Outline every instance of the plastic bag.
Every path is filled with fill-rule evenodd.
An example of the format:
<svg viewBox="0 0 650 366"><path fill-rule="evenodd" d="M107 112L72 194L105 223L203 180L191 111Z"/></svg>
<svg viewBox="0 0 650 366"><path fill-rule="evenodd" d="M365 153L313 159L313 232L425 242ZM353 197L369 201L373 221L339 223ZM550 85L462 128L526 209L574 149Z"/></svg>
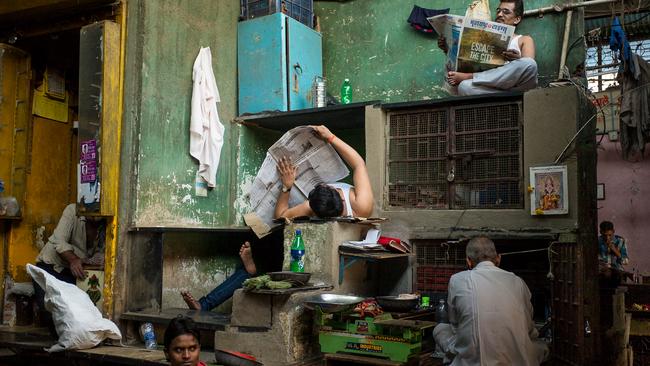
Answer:
<svg viewBox="0 0 650 366"><path fill-rule="evenodd" d="M465 17L469 19L476 19L490 21L492 20L491 15L489 0L473 0L471 4L468 7L466 11Z"/></svg>
<svg viewBox="0 0 650 366"><path fill-rule="evenodd" d="M119 329L112 321L103 318L86 293L74 285L59 280L40 268L27 263L27 272L45 291L45 309L51 312L57 333L59 336L58 343L45 351L52 352L62 351L68 349L86 349L94 347L107 338L121 340L122 336Z"/></svg>

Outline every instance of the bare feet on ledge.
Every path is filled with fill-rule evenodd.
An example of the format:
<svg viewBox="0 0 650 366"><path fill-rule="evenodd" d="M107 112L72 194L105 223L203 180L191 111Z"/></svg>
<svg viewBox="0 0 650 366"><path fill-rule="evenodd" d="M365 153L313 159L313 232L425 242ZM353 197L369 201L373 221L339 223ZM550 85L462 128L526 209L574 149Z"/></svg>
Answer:
<svg viewBox="0 0 650 366"><path fill-rule="evenodd" d="M447 80L450 85L455 86L459 85L462 81L474 78L472 73L466 73L450 71L447 75Z"/></svg>
<svg viewBox="0 0 650 366"><path fill-rule="evenodd" d="M181 291L181 295L183 299L186 303L189 308L193 310L201 310L201 306L199 302L196 300L194 298L189 291Z"/></svg>
<svg viewBox="0 0 650 366"><path fill-rule="evenodd" d="M241 246L239 254L245 269L251 276L256 274L256 267L252 257L252 252L250 243L247 241Z"/></svg>

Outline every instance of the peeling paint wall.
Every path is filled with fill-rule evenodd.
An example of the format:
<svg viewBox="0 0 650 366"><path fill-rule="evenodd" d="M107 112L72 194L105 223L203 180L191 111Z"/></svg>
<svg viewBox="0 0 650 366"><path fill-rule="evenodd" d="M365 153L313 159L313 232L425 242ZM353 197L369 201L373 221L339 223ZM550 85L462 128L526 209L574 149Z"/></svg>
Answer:
<svg viewBox="0 0 650 366"><path fill-rule="evenodd" d="M231 275L241 262L238 255L238 251L241 244L236 240L230 240L222 235L189 233L170 233L164 235L163 258L162 308L185 308L186 306L180 295L180 291L185 290L189 291L198 299L206 294ZM226 312L230 311L230 301L217 308L217 311Z"/></svg>
<svg viewBox="0 0 650 366"><path fill-rule="evenodd" d="M229 232L225 231L216 232L175 232L163 234L162 303L162 308L185 308L186 306L180 295L180 290L189 290L197 300L219 285L230 276L241 263L239 256L239 250L244 241L250 241L252 248L252 254L259 273L281 270L283 237L282 231L278 231L259 240L251 233L246 231ZM215 310L222 312L230 311L231 302L229 300Z"/></svg>
<svg viewBox="0 0 650 366"><path fill-rule="evenodd" d="M469 1L430 0L412 1L377 0L354 0L343 2L315 2L315 14L320 17L323 36L324 75L328 80L329 91L338 97L343 79L350 77L354 92L353 101L376 100L395 102L441 98L448 95L441 87L444 76L445 55L437 46L437 37L414 30L406 21L414 4L425 8L438 9L450 8L451 14L464 14ZM551 14L540 18L534 17L526 18L518 29L518 33L531 35L535 39L539 67L540 83L545 84L557 77L565 15ZM568 64L571 71L584 59L584 48L582 42L577 42L571 50ZM583 24L581 13L576 11L572 25L570 45L582 34ZM533 9L554 4L551 0L525 1L525 9ZM497 7L498 1L492 0L492 9Z"/></svg>
<svg viewBox="0 0 650 366"><path fill-rule="evenodd" d="M645 275L650 275L650 257L647 253L650 248L648 241L650 234L650 226L646 224L650 215L650 192L648 183L650 179L650 152L646 151L643 158L638 158L627 161L623 160L621 153L621 148L618 141L610 141L606 136L598 147L598 183L605 184L605 199L597 201L599 222L605 220L613 222L615 227L616 234L620 235L627 239L630 263L626 268L631 271L634 267Z"/></svg>
<svg viewBox="0 0 650 366"><path fill-rule="evenodd" d="M231 121L236 113L237 88L236 71L236 26L239 13L239 2L234 0L223 1L195 0L173 1L169 0L157 1L148 0L129 4L129 17L138 17L130 22L129 37L140 37L127 48L125 124L135 131L127 130L132 139L128 144L135 163L130 172L130 185L134 192L133 213L131 224L140 227L224 227L231 224L232 190L232 157L235 150L231 145L233 135ZM200 47L211 47L213 67L221 98L218 108L225 133L216 187L208 192L208 197L196 197L194 190L198 162L189 155L189 128L193 65Z"/></svg>
<svg viewBox="0 0 650 366"><path fill-rule="evenodd" d="M64 123L36 116L33 116L33 124L30 174L27 174L25 204L23 208L23 219L12 223L9 245L7 249L8 259L8 271L16 282L25 282L31 280L25 269L26 263L34 263L39 252L38 242L47 242L47 238L51 235L66 205L75 200L71 198L76 196L76 178L73 181L71 172L76 170L72 157L73 136L71 123Z"/></svg>
<svg viewBox="0 0 650 366"><path fill-rule="evenodd" d="M234 223L238 225L244 225L243 219L243 215L252 211L249 201L248 192L257 173L266 155L268 148L282 136L283 132L255 127L238 126L238 145L236 161L237 173L237 183L234 204Z"/></svg>

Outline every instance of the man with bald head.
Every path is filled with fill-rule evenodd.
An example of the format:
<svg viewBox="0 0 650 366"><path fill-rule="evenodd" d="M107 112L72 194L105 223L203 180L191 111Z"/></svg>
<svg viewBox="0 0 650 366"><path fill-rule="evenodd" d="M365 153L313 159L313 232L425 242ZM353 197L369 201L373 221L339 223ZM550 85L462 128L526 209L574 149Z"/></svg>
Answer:
<svg viewBox="0 0 650 366"><path fill-rule="evenodd" d="M486 365L512 365L525 366L540 365L548 353L545 343L538 340L538 334L533 322L533 312L530 291L522 279L510 272L498 268L501 258L497 253L493 242L489 238L481 236L470 240L466 249L466 261L469 269L452 276L449 283L448 294L449 324L438 324L434 330L434 338L453 366Z"/></svg>

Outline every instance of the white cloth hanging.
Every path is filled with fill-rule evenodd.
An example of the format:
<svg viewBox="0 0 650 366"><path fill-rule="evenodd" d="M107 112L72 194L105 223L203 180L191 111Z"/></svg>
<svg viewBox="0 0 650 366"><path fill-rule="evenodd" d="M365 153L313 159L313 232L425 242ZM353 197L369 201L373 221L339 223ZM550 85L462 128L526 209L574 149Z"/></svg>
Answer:
<svg viewBox="0 0 650 366"><path fill-rule="evenodd" d="M207 183L208 187L214 187L216 182L216 175L219 164L221 151L224 140L224 127L220 121L217 109L217 102L221 102L212 66L212 59L210 47L201 48L193 66L193 88L191 104L190 135L190 154L199 161L198 173Z"/></svg>

